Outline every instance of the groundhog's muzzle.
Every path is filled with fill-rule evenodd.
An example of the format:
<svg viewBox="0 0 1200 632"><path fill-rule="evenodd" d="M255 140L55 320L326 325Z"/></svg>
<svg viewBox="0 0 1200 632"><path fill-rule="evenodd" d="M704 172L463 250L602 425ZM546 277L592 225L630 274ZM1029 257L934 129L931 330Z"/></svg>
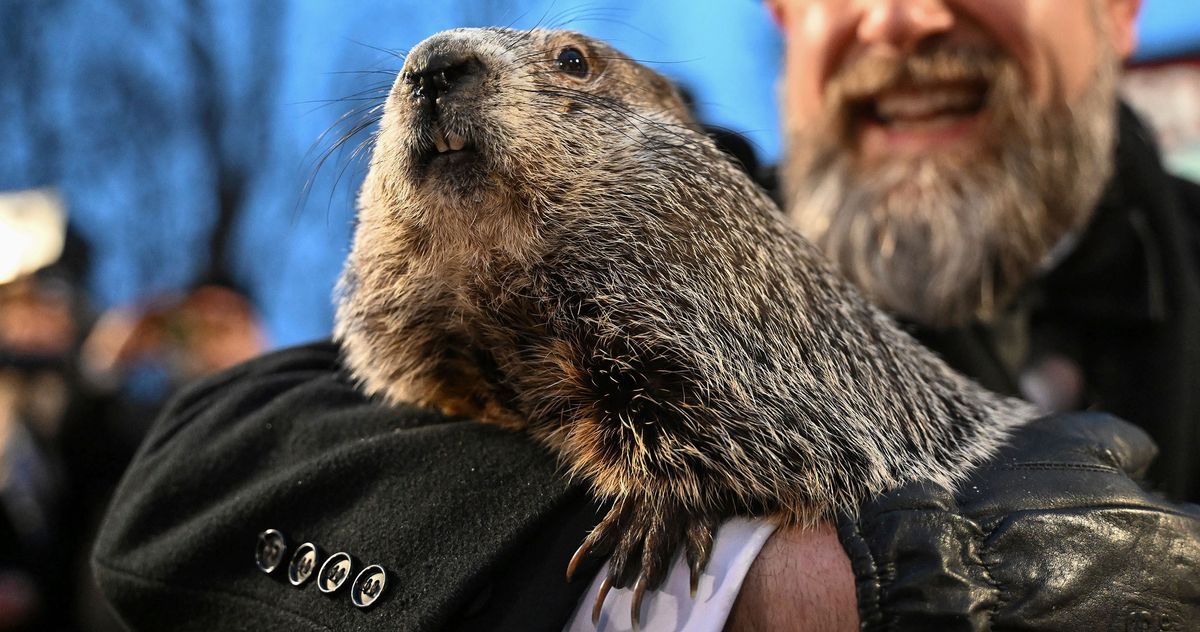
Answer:
<svg viewBox="0 0 1200 632"><path fill-rule="evenodd" d="M465 31L453 31L436 35L422 42L411 51L394 89L396 98L408 112L417 167L423 175L459 178L478 170L479 154L476 144L477 136L472 130L485 99L481 86L486 67L477 51L471 35Z"/></svg>

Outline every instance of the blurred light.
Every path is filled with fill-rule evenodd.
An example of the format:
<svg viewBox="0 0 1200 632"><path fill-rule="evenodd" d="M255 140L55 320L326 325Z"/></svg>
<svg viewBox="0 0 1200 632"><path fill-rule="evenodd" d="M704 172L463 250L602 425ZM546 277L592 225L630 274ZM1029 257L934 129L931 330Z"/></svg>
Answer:
<svg viewBox="0 0 1200 632"><path fill-rule="evenodd" d="M24 275L30 274L58 260L63 250L66 228L66 213L62 200L57 193L49 189L33 189L0 193L0 284L10 282Z"/></svg>

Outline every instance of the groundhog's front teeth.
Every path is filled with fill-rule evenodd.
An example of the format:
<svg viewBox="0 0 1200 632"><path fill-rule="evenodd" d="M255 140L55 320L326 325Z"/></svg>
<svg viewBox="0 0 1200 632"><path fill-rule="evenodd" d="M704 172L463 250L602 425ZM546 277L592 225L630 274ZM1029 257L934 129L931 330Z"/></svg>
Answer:
<svg viewBox="0 0 1200 632"><path fill-rule="evenodd" d="M438 153L445 153L450 149L445 135L441 127L435 125L433 129L433 139Z"/></svg>
<svg viewBox="0 0 1200 632"><path fill-rule="evenodd" d="M439 125L433 125L432 132L433 141L438 154L443 154L449 151L458 151L463 149L467 144L466 139L462 136L453 132L447 132Z"/></svg>

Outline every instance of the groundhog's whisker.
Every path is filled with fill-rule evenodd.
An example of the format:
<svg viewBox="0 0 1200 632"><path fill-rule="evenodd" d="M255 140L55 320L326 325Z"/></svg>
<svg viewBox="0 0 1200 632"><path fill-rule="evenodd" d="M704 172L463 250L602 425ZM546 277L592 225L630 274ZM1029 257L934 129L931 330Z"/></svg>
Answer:
<svg viewBox="0 0 1200 632"><path fill-rule="evenodd" d="M326 148L320 151L301 190L297 203L296 212L303 208L307 201L318 174L329 159L340 149L363 132L377 125L381 120L386 97L390 86L375 98L357 96L377 88L365 90L352 96L350 100L361 100L366 102L344 113L320 134L306 155L305 160L318 147L327 142L334 133L340 134ZM355 148L350 157L340 169L330 190L330 195L327 205L332 207L332 197L346 171L362 156L362 152L370 146L374 137L373 133Z"/></svg>

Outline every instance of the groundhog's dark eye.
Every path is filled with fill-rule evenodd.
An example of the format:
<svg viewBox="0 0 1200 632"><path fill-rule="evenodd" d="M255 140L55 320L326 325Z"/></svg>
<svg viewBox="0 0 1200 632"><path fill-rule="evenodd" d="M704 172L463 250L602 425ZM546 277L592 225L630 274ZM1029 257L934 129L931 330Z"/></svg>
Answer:
<svg viewBox="0 0 1200 632"><path fill-rule="evenodd" d="M562 50L555 61L559 69L568 74L578 77L583 77L587 75L588 71L588 66L585 58L581 51L573 47L569 47Z"/></svg>

